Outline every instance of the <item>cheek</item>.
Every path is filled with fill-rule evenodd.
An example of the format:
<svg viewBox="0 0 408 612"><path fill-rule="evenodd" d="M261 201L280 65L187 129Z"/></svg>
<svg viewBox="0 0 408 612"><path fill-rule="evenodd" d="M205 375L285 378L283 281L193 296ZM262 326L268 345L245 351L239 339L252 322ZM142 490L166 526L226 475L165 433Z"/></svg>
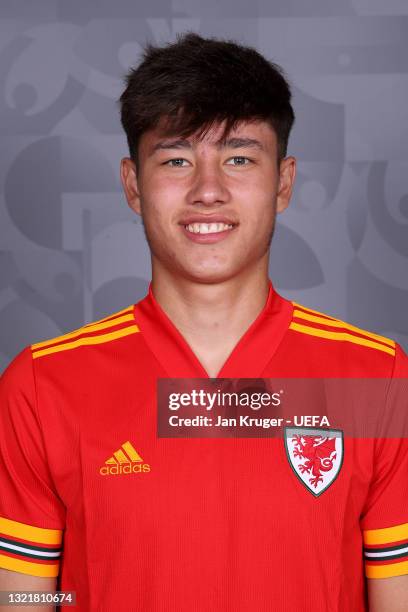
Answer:
<svg viewBox="0 0 408 612"><path fill-rule="evenodd" d="M262 173L252 176L250 181L244 181L234 186L233 199L240 203L244 210L256 211L262 215L266 212L273 210L277 197L277 186L274 180L274 176L266 176Z"/></svg>
<svg viewBox="0 0 408 612"><path fill-rule="evenodd" d="M267 196L264 194L257 194L251 193L247 202L242 208L241 220L243 227L259 233L267 232L274 223L276 215L276 200L271 195Z"/></svg>
<svg viewBox="0 0 408 612"><path fill-rule="evenodd" d="M183 190L183 181L178 178L170 176L164 172L158 171L149 174L145 179L142 190L148 200L154 199L158 201L162 201L170 197L170 198L177 197Z"/></svg>
<svg viewBox="0 0 408 612"><path fill-rule="evenodd" d="M181 200L180 189L169 181L159 180L150 185L146 186L141 192L142 203L145 214L150 220L159 223L168 222L169 218L174 215L174 211L179 210Z"/></svg>
<svg viewBox="0 0 408 612"><path fill-rule="evenodd" d="M144 223L148 230L150 235L154 236L163 234L163 229L166 225L165 213L161 207L157 206L156 200L151 201L144 201L143 206L143 217Z"/></svg>
<svg viewBox="0 0 408 612"><path fill-rule="evenodd" d="M155 183L152 181L148 181L141 189L141 197L143 210L145 215L149 220L158 219L162 216L167 207L166 206L166 191L161 187L160 183Z"/></svg>

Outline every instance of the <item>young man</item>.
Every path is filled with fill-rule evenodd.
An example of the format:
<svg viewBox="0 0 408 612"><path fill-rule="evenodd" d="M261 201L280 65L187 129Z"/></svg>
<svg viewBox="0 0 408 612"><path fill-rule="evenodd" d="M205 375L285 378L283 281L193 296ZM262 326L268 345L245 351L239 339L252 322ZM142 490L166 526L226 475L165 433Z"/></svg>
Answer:
<svg viewBox="0 0 408 612"><path fill-rule="evenodd" d="M291 461L283 431L276 437L158 437L157 432L157 381L168 378L385 378L392 382L408 374L408 359L396 342L283 299L275 290L268 276L269 251L277 214L288 206L295 177L295 159L285 154L294 118L289 87L281 71L251 48L190 34L165 47L148 47L141 65L129 73L121 102L122 122L128 138L130 157L122 160L121 176L128 203L142 217L152 259L152 279L148 295L138 303L73 332L26 347L3 375L0 446L0 516L2 589L54 588L57 574L60 589L76 591L77 611L225 611L395 612L408 609L408 457L406 440L337 439L333 458L343 457L335 470L318 471L314 488ZM407 398L392 398L399 405Z"/></svg>

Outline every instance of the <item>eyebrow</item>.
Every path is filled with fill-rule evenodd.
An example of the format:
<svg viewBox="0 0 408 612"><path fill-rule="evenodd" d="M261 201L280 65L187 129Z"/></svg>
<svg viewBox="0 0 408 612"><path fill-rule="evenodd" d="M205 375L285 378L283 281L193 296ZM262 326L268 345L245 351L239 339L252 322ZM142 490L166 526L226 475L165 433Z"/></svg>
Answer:
<svg viewBox="0 0 408 612"><path fill-rule="evenodd" d="M223 141L217 141L215 145L217 149L226 148L255 148L263 151L264 147L260 141L252 138L242 137L241 138L236 137L230 138ZM149 155L153 155L157 150L180 149L192 149L192 145L190 141L186 139L179 139L175 140L170 140L160 141L151 148Z"/></svg>

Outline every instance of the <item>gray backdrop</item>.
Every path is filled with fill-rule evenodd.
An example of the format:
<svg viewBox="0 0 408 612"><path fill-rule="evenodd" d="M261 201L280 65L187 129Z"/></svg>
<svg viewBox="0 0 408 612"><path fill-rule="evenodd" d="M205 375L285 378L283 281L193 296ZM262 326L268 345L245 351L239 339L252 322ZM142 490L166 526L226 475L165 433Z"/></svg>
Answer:
<svg viewBox="0 0 408 612"><path fill-rule="evenodd" d="M283 66L293 87L296 122L288 152L298 158L298 177L291 208L280 216L271 254L270 274L278 290L286 297L398 340L408 350L408 2L401 0L207 0L140 1L136 0L2 0L0 7L0 114L1 118L0 289L0 370L27 344L58 335L135 302L145 295L150 277L150 260L139 218L129 211L119 181L119 159L128 154L115 101L123 88L123 74L140 57L141 47L148 39L160 44L174 39L177 32L193 30L205 35L232 38L257 47L264 55Z"/></svg>

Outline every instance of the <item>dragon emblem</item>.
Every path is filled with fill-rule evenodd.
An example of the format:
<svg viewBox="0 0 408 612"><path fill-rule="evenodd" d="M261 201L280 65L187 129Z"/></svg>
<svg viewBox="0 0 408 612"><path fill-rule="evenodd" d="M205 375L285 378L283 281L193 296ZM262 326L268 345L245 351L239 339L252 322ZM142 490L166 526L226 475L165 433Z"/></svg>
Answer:
<svg viewBox="0 0 408 612"><path fill-rule="evenodd" d="M296 435L291 439L294 446L293 456L306 460L298 465L299 471L303 474L307 473L312 476L309 480L310 484L316 488L319 482L323 482L322 472L328 472L333 469L334 461L337 456L335 444L335 438L331 438L320 436L306 436Z"/></svg>
<svg viewBox="0 0 408 612"><path fill-rule="evenodd" d="M285 431L285 438L286 452L290 463L296 475L299 479L313 495L318 496L330 486L336 478L342 466L344 449L343 444L343 434L342 430L315 428L287 427Z"/></svg>

